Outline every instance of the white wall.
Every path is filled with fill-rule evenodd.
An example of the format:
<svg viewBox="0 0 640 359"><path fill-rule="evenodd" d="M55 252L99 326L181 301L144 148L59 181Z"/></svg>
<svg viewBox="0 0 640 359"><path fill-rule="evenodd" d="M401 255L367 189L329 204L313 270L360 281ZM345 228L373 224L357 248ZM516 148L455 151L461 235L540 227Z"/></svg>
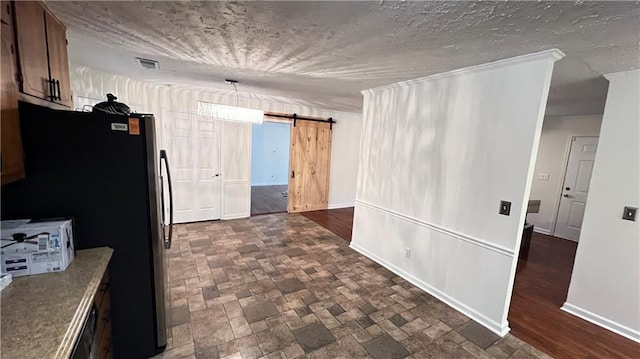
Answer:
<svg viewBox="0 0 640 359"><path fill-rule="evenodd" d="M251 186L287 185L289 177L289 160L291 129L291 125L287 123L267 122L260 124L253 124L252 129L251 160Z"/></svg>
<svg viewBox="0 0 640 359"><path fill-rule="evenodd" d="M329 192L329 209L336 208L352 207L355 205L356 191L356 181L358 173L358 168L360 149L360 141L362 129L362 114L354 114L347 116L335 117L339 122L333 125L330 177Z"/></svg>
<svg viewBox="0 0 640 359"><path fill-rule="evenodd" d="M135 111L155 114L159 122L164 123L163 114L179 112L197 113L197 100L282 113L295 113L299 115L326 118L331 117L338 121L333 127L332 159L330 173L329 208L336 208L354 206L358 156L362 118L362 114L319 109L300 105L294 99L278 98L283 102L274 102L272 98L267 98L252 94L241 94L238 104L236 98L208 92L206 88L182 86L161 86L106 73L72 64L70 74L75 108L81 108L86 104L91 105L106 99L106 93L112 93L119 97L118 101L126 103ZM164 136L162 132L167 130L166 123L159 127L158 138L163 141ZM244 135L250 136L251 131L242 131ZM227 151L226 155L222 156L234 156ZM249 203L241 199L237 199L243 203ZM246 208L246 213L250 213L250 208ZM225 217L223 205L223 218ZM231 159L226 157L227 162ZM244 138L239 140L245 142Z"/></svg>
<svg viewBox="0 0 640 359"><path fill-rule="evenodd" d="M245 218L250 216L251 198L251 184L250 180L251 172L251 151L252 125L249 123L241 123L222 121L222 142L221 146L222 154L222 219L228 219Z"/></svg>
<svg viewBox="0 0 640 359"><path fill-rule="evenodd" d="M567 300L563 309L634 340L640 342L640 217L634 222L621 219L624 206L640 207L640 70L606 76L610 83L602 124L580 239L577 251Z"/></svg>
<svg viewBox="0 0 640 359"><path fill-rule="evenodd" d="M572 136L599 136L602 118L601 114L591 116L577 116L545 117L543 124L537 156L530 199L541 201L539 213L530 213L527 217L528 222L533 224L536 231L547 234L551 234L556 217L561 192L563 185L566 162ZM549 174L549 179L545 181L538 179L538 174Z"/></svg>
<svg viewBox="0 0 640 359"><path fill-rule="evenodd" d="M362 137L352 247L375 260L501 335L508 332L507 315L519 245L541 127L554 63L563 54L553 50L364 91L364 124ZM512 201L511 216L498 215L500 200ZM411 259L405 259L405 248L411 248Z"/></svg>

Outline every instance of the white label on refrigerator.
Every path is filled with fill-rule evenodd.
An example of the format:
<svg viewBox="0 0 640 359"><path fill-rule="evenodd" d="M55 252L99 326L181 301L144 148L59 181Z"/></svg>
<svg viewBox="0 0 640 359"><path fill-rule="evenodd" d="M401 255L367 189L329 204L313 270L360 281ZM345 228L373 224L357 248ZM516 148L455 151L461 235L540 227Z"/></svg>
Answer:
<svg viewBox="0 0 640 359"><path fill-rule="evenodd" d="M123 131L127 132L128 130L128 126L127 124L119 123L111 123L111 129L115 131Z"/></svg>

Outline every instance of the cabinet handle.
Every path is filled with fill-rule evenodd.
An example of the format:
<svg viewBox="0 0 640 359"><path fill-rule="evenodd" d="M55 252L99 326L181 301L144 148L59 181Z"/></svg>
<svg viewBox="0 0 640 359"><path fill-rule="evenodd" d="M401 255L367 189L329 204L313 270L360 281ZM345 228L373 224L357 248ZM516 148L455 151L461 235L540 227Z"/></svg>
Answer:
<svg viewBox="0 0 640 359"><path fill-rule="evenodd" d="M47 80L47 81L49 85L49 93L50 101L55 101L56 99L56 95L55 91L56 91L55 85L55 81L56 80L52 79Z"/></svg>
<svg viewBox="0 0 640 359"><path fill-rule="evenodd" d="M56 84L57 92L57 98L58 100L62 100L61 95L60 85L60 81L59 80L55 80Z"/></svg>

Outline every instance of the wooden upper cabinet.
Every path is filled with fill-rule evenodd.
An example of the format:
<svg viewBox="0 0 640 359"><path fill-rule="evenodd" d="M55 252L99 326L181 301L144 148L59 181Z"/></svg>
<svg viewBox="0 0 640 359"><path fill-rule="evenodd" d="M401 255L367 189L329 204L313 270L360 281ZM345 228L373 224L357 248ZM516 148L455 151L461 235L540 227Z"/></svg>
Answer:
<svg viewBox="0 0 640 359"><path fill-rule="evenodd" d="M0 118L0 131L1 183L4 184L12 182L25 177L22 143L20 132L20 126L18 108L18 90L15 78L17 71L15 61L15 50L13 47L13 28L3 18L1 28L1 44L0 75L1 79L0 94L0 107L1 111ZM6 11L5 2L2 3L3 11Z"/></svg>
<svg viewBox="0 0 640 359"><path fill-rule="evenodd" d="M13 18L12 13L13 12L12 7L10 1L2 1L1 4L0 14L0 18L4 24L8 24L12 26L13 22Z"/></svg>
<svg viewBox="0 0 640 359"><path fill-rule="evenodd" d="M51 79L55 81L56 91L55 89L56 97L54 101L62 104L68 107L72 106L69 76L69 68L67 51L66 28L63 24L48 12L45 12L47 39L49 54L49 64L51 75Z"/></svg>
<svg viewBox="0 0 640 359"><path fill-rule="evenodd" d="M52 102L68 107L72 107L72 103L67 50L66 27L47 9L43 3L35 1L14 1L15 13L15 26L18 50L19 68L21 76L20 82L22 93L33 96L21 96L19 99L50 107L57 107ZM43 104L40 100L48 101Z"/></svg>
<svg viewBox="0 0 640 359"><path fill-rule="evenodd" d="M14 1L16 18L16 27L20 67L22 80L21 83L21 90L23 93L44 99L50 99L50 87L48 82L49 76L47 49L47 40L45 26L45 9L41 3L33 1Z"/></svg>

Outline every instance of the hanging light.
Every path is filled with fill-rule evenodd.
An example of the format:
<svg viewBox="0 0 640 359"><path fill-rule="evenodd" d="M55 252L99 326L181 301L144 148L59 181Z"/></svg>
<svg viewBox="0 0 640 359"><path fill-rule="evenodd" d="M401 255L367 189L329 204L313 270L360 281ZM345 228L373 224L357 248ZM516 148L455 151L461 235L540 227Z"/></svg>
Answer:
<svg viewBox="0 0 640 359"><path fill-rule="evenodd" d="M238 107L239 103L239 95L237 86L239 82L237 80L225 79L225 84L233 85L236 95L236 106L221 105L202 101L198 101L198 116L215 118L221 120L239 122L246 122L258 124L263 124L264 112L261 110L257 110Z"/></svg>
<svg viewBox="0 0 640 359"><path fill-rule="evenodd" d="M244 122L258 124L263 124L264 112L261 110L250 109L233 106L222 105L208 102L198 101L198 108L197 112L199 116L208 117L226 121L240 122Z"/></svg>

